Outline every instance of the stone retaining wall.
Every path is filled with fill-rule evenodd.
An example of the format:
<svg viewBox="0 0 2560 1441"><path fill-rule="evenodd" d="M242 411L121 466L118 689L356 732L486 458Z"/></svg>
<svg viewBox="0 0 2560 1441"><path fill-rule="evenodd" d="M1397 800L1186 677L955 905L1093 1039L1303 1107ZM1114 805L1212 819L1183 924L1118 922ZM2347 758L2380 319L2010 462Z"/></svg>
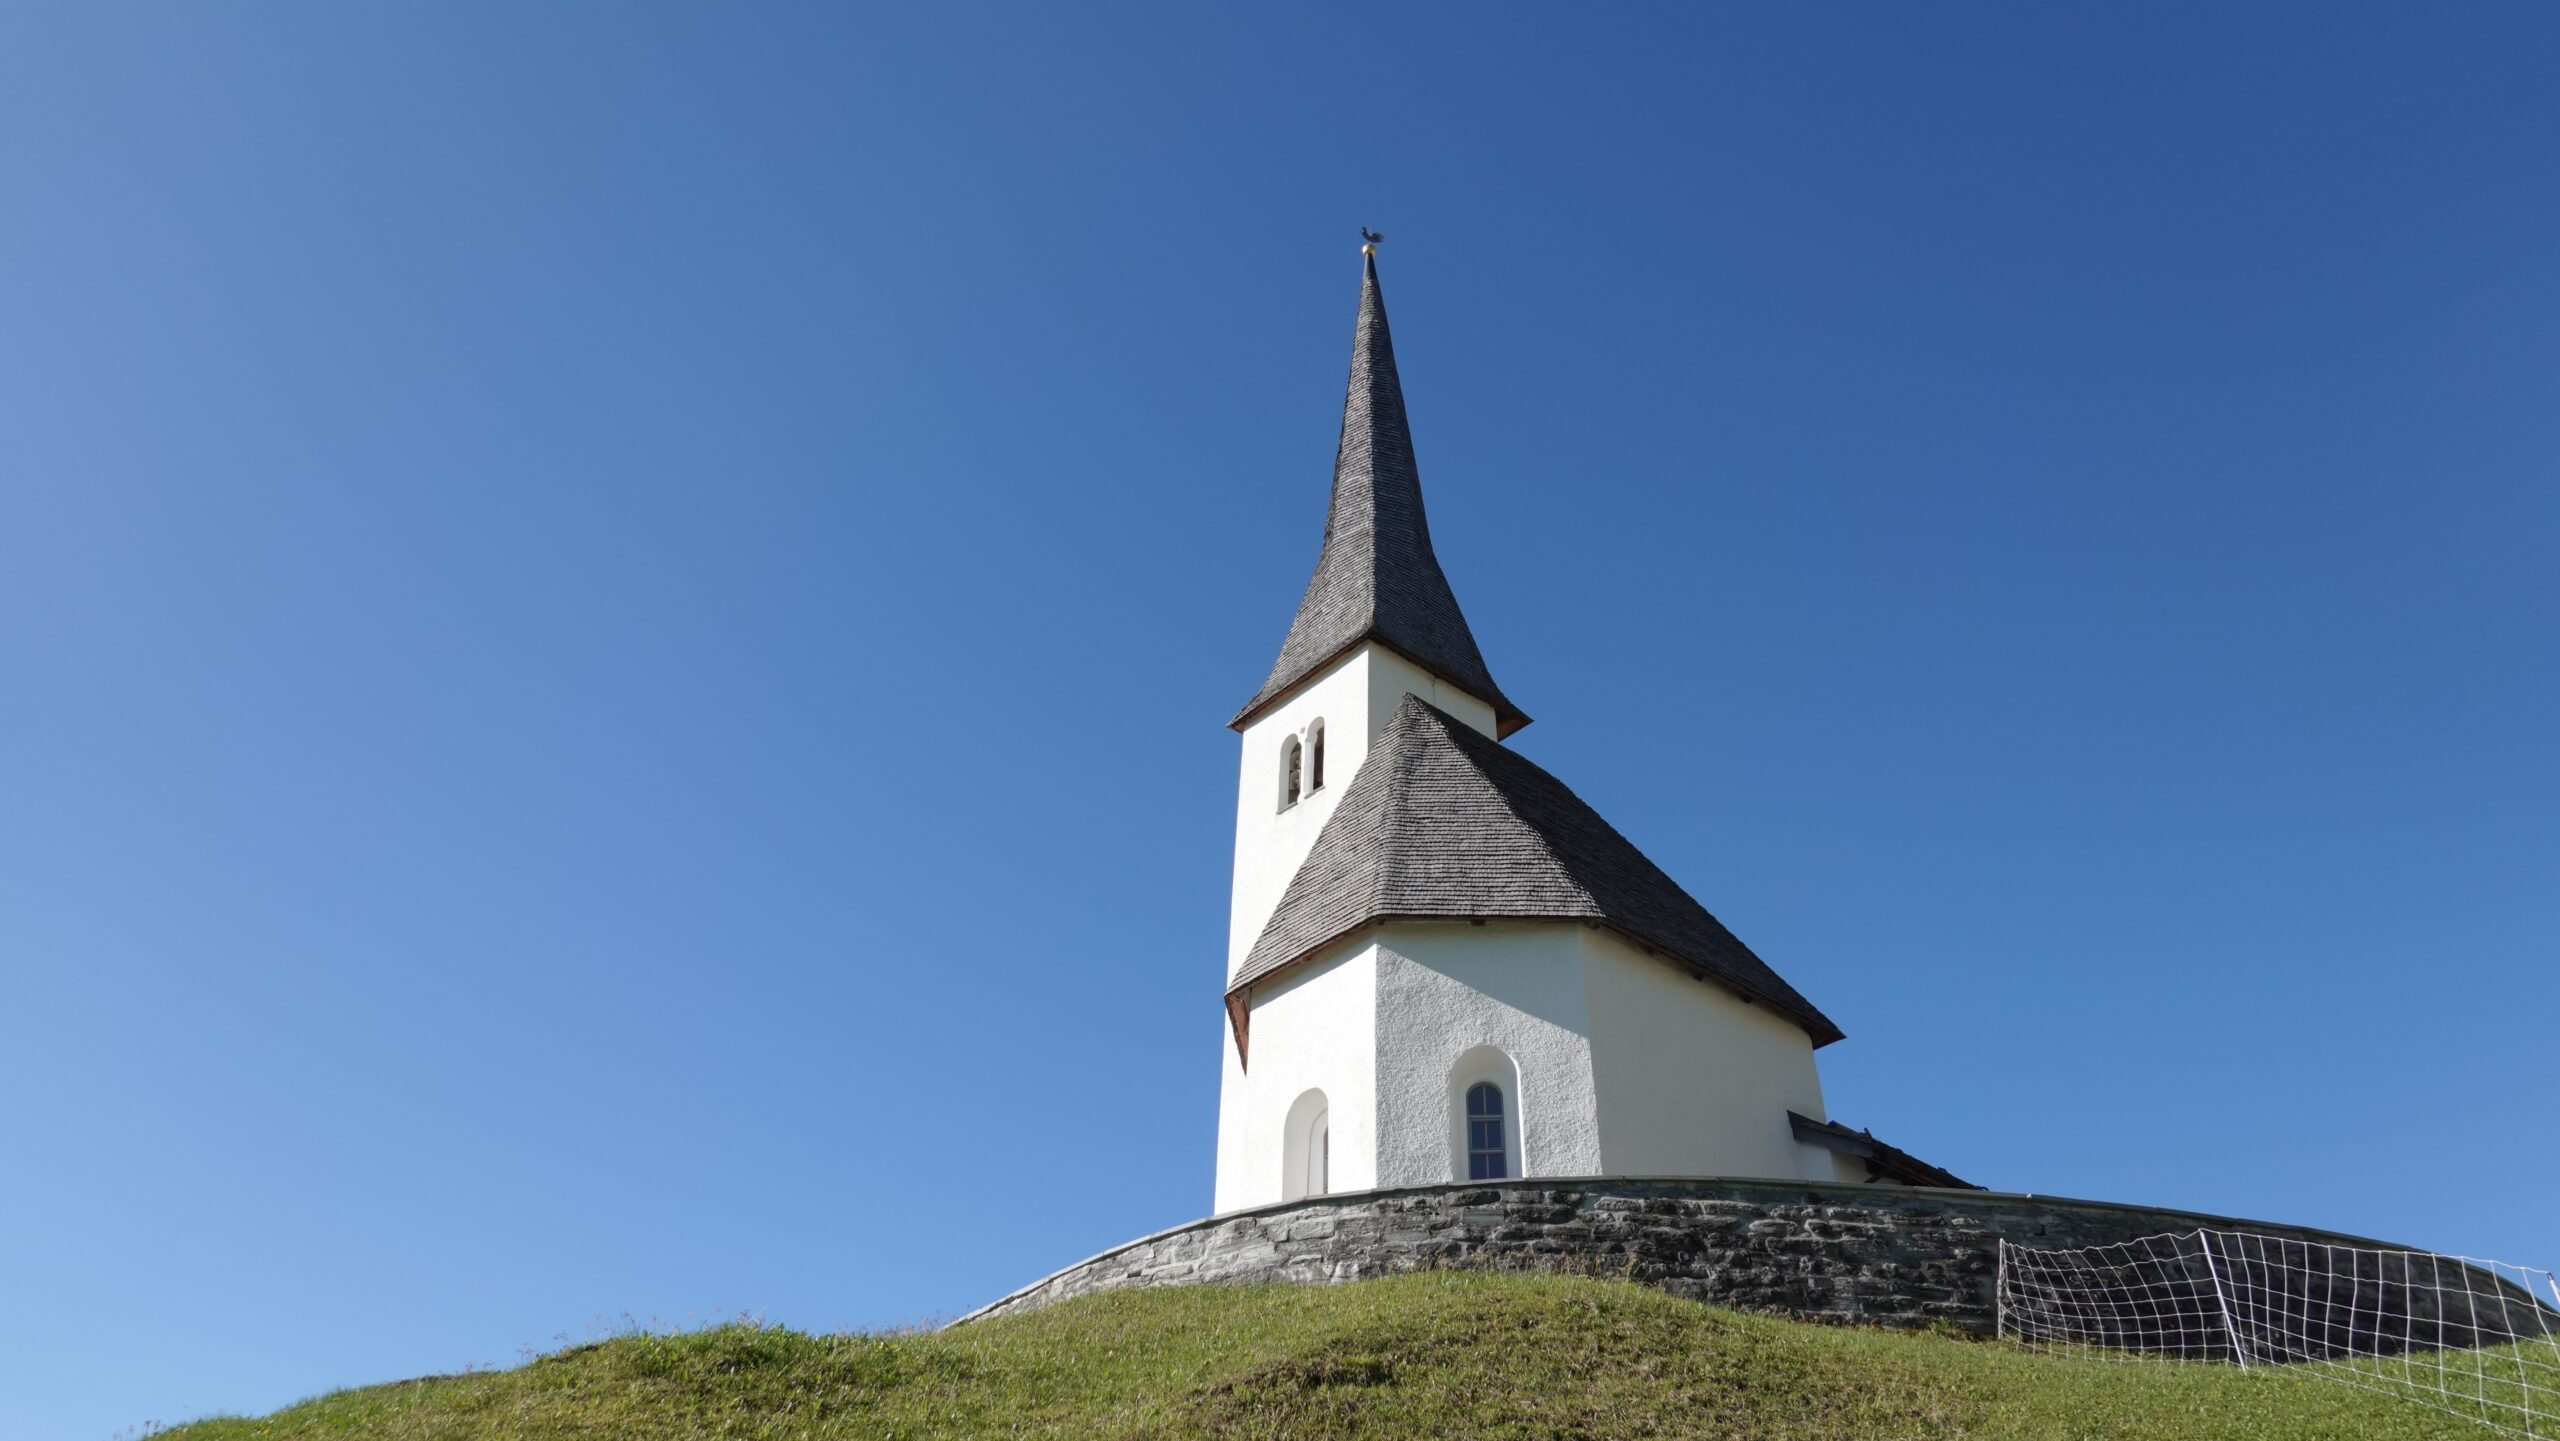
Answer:
<svg viewBox="0 0 2560 1441"><path fill-rule="evenodd" d="M1104 1252L986 1306L961 1321L1017 1313L1088 1293L1124 1287L1208 1283L1337 1282L1437 1267L1549 1269L1622 1276L1689 1298L1744 1309L1838 1322L1913 1328L1940 1321L1987 1334L1995 1325L1993 1289L1999 1239L2041 1248L2110 1244L2148 1235L2214 1226L2318 1243L2375 1247L2387 1244L2319 1231L2172 1211L2018 1194L1876 1185L1702 1178L1694 1179L1571 1179L1453 1184L1322 1196L1198 1221Z"/></svg>

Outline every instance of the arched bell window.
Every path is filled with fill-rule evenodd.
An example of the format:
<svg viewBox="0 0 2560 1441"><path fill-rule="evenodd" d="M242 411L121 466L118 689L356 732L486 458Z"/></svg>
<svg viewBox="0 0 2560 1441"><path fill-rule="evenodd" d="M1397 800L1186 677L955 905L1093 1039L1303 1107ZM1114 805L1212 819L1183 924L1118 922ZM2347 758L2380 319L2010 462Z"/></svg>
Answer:
<svg viewBox="0 0 2560 1441"><path fill-rule="evenodd" d="M1505 1179L1508 1174L1504 1096L1501 1088L1490 1082L1479 1082L1468 1088L1465 1097L1467 1141L1468 1179Z"/></svg>
<svg viewBox="0 0 2560 1441"><path fill-rule="evenodd" d="M1308 741L1308 778L1307 789L1311 792L1322 789L1325 783L1325 734L1324 723L1320 717L1310 727Z"/></svg>
<svg viewBox="0 0 2560 1441"><path fill-rule="evenodd" d="M1285 739L1282 747L1281 786L1279 809L1285 810L1296 804L1301 797L1303 748L1298 738L1293 735Z"/></svg>

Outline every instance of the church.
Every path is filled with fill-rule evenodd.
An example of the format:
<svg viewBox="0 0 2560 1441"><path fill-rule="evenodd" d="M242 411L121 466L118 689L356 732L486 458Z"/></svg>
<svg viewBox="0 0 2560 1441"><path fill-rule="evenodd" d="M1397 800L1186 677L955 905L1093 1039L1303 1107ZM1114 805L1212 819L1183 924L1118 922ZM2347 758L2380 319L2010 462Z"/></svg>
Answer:
<svg viewBox="0 0 2560 1441"><path fill-rule="evenodd" d="M1367 248L1329 507L1314 570L1268 674L1231 721L1241 745L1213 1211L1062 1268L960 1319L1013 1315L1106 1289L1179 1285L1342 1282L1435 1268L1595 1268L1690 1299L1781 1315L1862 1325L2000 1330L2004 1248L2099 1250L2243 1230L2289 1255L2331 1258L2287 1272L2312 1289L2374 1284L2355 1268L2379 1243L2308 1228L2046 1194L1987 1191L1829 1116L1818 1056L1844 1036L1838 1024L1558 778L1507 745L1530 715L1497 681L1434 552L1373 249ZM2391 1335L2421 1323L2419 1287L2381 1303Z"/></svg>
<svg viewBox="0 0 2560 1441"><path fill-rule="evenodd" d="M1323 1194L1479 1180L1711 1176L1963 1186L1954 1176L1827 1118L1816 1053L1844 1037L1835 1023L1561 781L1504 743L1531 719L1496 681L1434 554L1372 246L1367 246L1330 506L1314 572L1267 678L1231 722L1241 741L1215 1189L1220 1214Z"/></svg>

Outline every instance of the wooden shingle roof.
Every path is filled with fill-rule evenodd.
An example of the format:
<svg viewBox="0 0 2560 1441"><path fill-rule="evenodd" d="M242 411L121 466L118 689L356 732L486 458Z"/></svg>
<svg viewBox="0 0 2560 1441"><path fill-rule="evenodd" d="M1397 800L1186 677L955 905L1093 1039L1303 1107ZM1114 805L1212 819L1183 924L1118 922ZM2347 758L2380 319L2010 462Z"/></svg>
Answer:
<svg viewBox="0 0 2560 1441"><path fill-rule="evenodd" d="M1872 1181L1917 1186L1977 1190L1985 1189L1874 1137L1870 1129L1854 1131L1838 1122L1814 1120L1791 1110L1787 1113L1796 1140L1865 1160Z"/></svg>
<svg viewBox="0 0 2560 1441"><path fill-rule="evenodd" d="M1272 702L1364 640L1378 641L1492 706L1505 737L1530 720L1496 685L1434 553L1373 255L1366 263L1325 537L1314 573L1268 678L1229 724L1239 729Z"/></svg>
<svg viewBox="0 0 2560 1441"><path fill-rule="evenodd" d="M1794 1021L1820 1046L1843 1038L1840 1030L1592 808L1536 763L1409 693L1363 760L1229 988L1231 1006L1257 981L1374 922L1393 919L1560 919L1599 923L1698 975L1708 977Z"/></svg>

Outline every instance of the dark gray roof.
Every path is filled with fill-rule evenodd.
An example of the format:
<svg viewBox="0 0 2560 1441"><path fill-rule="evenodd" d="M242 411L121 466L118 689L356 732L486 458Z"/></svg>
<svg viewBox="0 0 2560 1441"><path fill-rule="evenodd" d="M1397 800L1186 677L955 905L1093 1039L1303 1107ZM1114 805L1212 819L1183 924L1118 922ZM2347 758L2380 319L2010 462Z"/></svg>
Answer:
<svg viewBox="0 0 2560 1441"><path fill-rule="evenodd" d="M1500 734L1507 735L1530 722L1494 682L1433 551L1374 258L1366 263L1326 532L1316 568L1269 677L1231 723L1239 729L1260 709L1361 641L1374 639L1494 707Z"/></svg>
<svg viewBox="0 0 2560 1441"><path fill-rule="evenodd" d="M1600 923L1789 1017L1820 1046L1843 1038L1838 1028L1563 783L1520 754L1409 693L1354 775L1232 984L1230 995L1374 921L1389 919L1571 919Z"/></svg>
<svg viewBox="0 0 2560 1441"><path fill-rule="evenodd" d="M1788 1114L1795 1139L1866 1160L1870 1169L1870 1180L1919 1186L1980 1190L1985 1189L1874 1137L1871 1131L1854 1131L1835 1121L1817 1121L1790 1110Z"/></svg>

